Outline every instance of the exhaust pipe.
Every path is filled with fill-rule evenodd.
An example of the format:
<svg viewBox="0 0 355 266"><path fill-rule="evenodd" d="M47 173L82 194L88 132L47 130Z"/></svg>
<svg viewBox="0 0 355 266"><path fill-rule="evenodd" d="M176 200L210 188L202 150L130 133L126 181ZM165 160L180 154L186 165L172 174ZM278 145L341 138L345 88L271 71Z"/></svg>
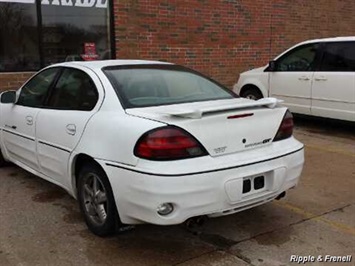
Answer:
<svg viewBox="0 0 355 266"><path fill-rule="evenodd" d="M189 229L190 229L203 226L203 225L207 220L207 216L196 216L198 217L193 217L188 219L185 223L185 226Z"/></svg>
<svg viewBox="0 0 355 266"><path fill-rule="evenodd" d="M197 216L196 223L199 227L200 227L204 225L208 218L206 217L208 216L199 216L198 218Z"/></svg>
<svg viewBox="0 0 355 266"><path fill-rule="evenodd" d="M276 199L277 200L279 200L285 197L286 193L287 192L283 192L277 196Z"/></svg>

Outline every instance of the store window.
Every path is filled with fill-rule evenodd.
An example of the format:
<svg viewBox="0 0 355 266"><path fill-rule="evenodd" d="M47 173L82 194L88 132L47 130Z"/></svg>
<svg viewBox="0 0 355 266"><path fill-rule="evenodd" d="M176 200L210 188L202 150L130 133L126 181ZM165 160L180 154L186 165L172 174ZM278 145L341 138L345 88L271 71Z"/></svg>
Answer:
<svg viewBox="0 0 355 266"><path fill-rule="evenodd" d="M15 1L10 1L6 2L0 1L0 72L7 71L9 72L14 71L22 71L40 69L40 64L37 22L37 16L36 5L34 4L19 3Z"/></svg>
<svg viewBox="0 0 355 266"><path fill-rule="evenodd" d="M110 23L109 0L0 0L0 72L37 70L45 66L60 62L71 61L103 60L112 58L111 45L111 34Z"/></svg>
<svg viewBox="0 0 355 266"><path fill-rule="evenodd" d="M48 5L42 4L42 23L44 62L47 65L63 61L82 60L107 59L111 58L110 52L109 15L108 8L99 8L95 6L85 7L78 6ZM85 1L89 3L90 1ZM93 3L96 1L91 1Z"/></svg>

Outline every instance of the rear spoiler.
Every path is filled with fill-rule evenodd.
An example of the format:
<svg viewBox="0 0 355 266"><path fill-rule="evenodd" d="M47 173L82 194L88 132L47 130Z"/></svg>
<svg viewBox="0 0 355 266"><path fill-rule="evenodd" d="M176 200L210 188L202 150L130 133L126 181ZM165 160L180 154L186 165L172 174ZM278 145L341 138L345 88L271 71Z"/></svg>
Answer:
<svg viewBox="0 0 355 266"><path fill-rule="evenodd" d="M242 109L254 107L261 107L261 106L270 108L274 108L284 101L274 98L263 98L256 101L253 101L245 103L235 103L218 106L202 108L201 109L193 110L177 109L166 112L165 113L166 115L178 117L197 119L201 119L204 114L222 111Z"/></svg>

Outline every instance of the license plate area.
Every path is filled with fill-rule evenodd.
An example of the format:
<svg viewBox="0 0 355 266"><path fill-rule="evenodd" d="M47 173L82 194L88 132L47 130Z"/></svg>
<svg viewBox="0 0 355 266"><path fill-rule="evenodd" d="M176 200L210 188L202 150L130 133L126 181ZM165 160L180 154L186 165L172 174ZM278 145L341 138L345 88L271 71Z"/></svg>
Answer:
<svg viewBox="0 0 355 266"><path fill-rule="evenodd" d="M228 180L225 184L225 191L231 203L235 203L241 201L249 200L257 197L261 197L270 193L280 190L285 180L286 174L286 167L282 167L267 171L259 172L253 175L235 177Z"/></svg>
<svg viewBox="0 0 355 266"><path fill-rule="evenodd" d="M265 190L266 185L265 182L265 176L261 175L263 176L248 177L244 178L243 181L243 185L242 194L248 194L260 192Z"/></svg>

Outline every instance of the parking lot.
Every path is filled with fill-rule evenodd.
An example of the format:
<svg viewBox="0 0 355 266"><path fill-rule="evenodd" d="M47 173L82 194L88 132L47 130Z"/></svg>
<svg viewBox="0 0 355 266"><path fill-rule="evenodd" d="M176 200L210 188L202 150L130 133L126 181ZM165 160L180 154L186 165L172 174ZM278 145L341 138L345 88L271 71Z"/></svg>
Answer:
<svg viewBox="0 0 355 266"><path fill-rule="evenodd" d="M354 125L325 121L296 118L295 136L305 144L305 166L299 186L288 193L284 199L233 215L208 220L203 226L189 229L183 226L174 226L164 227L149 225L138 226L134 229L109 238L99 238L89 232L80 214L77 202L61 189L14 166L10 166L0 170L0 265L297 265L290 261L291 256L314 256L316 261L306 265L336 265L340 263L324 263L325 255L342 256L352 255L352 261L340 265L355 265L355 134ZM317 262L321 255L323 262Z"/></svg>

